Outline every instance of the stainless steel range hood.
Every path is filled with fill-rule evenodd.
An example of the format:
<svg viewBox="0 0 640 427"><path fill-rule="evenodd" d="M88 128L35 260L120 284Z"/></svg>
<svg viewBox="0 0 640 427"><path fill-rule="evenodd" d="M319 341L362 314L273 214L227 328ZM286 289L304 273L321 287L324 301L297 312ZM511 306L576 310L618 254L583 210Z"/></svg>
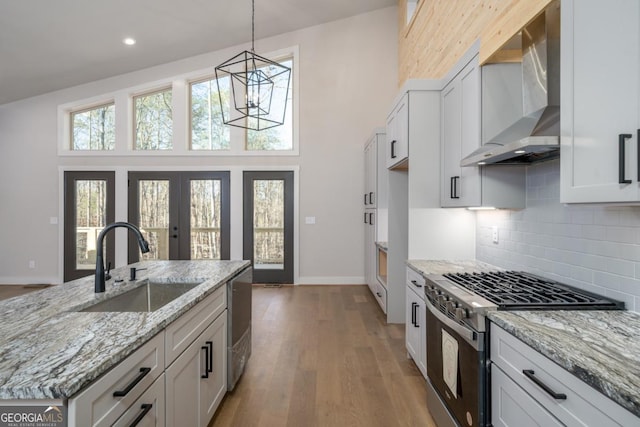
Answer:
<svg viewBox="0 0 640 427"><path fill-rule="evenodd" d="M511 45L521 43L522 62L486 64L482 68L482 136L483 146L466 157L461 162L461 166L478 166L494 164L524 164L556 158L559 154L560 114L560 17L559 2L554 1L546 10L523 29L521 33L511 41Z"/></svg>

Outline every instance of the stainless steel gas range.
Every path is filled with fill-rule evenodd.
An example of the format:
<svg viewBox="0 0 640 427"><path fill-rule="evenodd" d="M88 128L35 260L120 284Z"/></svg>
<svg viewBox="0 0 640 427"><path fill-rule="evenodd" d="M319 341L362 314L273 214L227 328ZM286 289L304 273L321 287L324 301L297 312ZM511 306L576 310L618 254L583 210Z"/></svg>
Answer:
<svg viewBox="0 0 640 427"><path fill-rule="evenodd" d="M508 271L499 272L463 273L426 276L425 292L427 311L427 373L428 407L438 427L471 427L491 425L489 410L490 386L488 376L488 358L487 313L492 310L551 310L555 309L590 310L624 309L623 303L527 273Z"/></svg>

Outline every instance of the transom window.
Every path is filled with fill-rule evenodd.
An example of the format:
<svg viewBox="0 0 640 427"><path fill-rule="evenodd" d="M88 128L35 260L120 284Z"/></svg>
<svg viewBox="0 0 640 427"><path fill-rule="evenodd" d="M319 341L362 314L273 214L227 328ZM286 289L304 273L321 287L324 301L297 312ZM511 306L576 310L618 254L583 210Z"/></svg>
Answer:
<svg viewBox="0 0 640 427"><path fill-rule="evenodd" d="M114 103L110 103L91 108L73 112L71 114L71 150L113 150L115 146L115 107Z"/></svg>
<svg viewBox="0 0 640 427"><path fill-rule="evenodd" d="M136 150L170 150L173 148L172 139L172 92L170 88L154 92L133 97L134 103L135 142L134 146Z"/></svg>
<svg viewBox="0 0 640 427"><path fill-rule="evenodd" d="M215 79L190 83L190 94L191 106L190 110L191 122L191 150L228 150L230 147L230 127L223 124L221 112L221 103L227 117L229 116L230 104L230 90L229 77L220 79L220 84L221 92L218 91L218 85Z"/></svg>

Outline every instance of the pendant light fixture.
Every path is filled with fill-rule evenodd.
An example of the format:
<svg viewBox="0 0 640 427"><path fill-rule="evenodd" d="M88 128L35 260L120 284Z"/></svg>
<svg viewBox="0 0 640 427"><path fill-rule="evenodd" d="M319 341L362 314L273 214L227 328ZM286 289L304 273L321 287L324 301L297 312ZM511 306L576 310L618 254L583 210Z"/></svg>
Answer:
<svg viewBox="0 0 640 427"><path fill-rule="evenodd" d="M216 67L215 71L221 107L223 104L223 89L220 81L228 76L232 106L225 115L225 108L221 108L223 122L228 125L248 129L260 131L284 124L286 107L288 95L291 69L278 63L255 54L255 0L252 0L252 38L251 51L244 51Z"/></svg>

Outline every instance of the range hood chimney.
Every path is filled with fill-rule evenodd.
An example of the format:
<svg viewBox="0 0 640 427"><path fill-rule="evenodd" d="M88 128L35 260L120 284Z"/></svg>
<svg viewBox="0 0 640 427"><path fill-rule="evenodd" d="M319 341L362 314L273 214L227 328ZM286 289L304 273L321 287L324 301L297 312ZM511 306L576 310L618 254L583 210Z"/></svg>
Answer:
<svg viewBox="0 0 640 427"><path fill-rule="evenodd" d="M489 64L482 67L482 146L461 161L461 166L478 166L494 164L525 164L555 158L559 155L560 113L560 12L558 0L549 5L547 9L523 29L521 35L522 62Z"/></svg>

